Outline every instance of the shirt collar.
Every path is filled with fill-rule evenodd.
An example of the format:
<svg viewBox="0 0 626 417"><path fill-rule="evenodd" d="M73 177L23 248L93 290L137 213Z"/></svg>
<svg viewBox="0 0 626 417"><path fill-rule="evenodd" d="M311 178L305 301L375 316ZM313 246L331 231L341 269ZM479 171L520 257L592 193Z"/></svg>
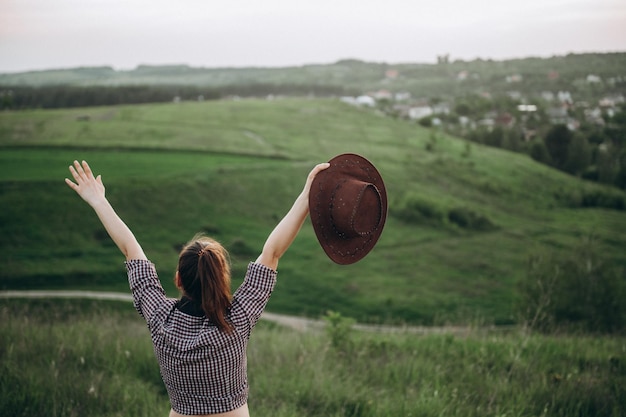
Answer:
<svg viewBox="0 0 626 417"><path fill-rule="evenodd" d="M183 295L180 300L176 304L176 308L185 314L190 315L196 317L204 317L205 315L201 305L195 302L187 296Z"/></svg>

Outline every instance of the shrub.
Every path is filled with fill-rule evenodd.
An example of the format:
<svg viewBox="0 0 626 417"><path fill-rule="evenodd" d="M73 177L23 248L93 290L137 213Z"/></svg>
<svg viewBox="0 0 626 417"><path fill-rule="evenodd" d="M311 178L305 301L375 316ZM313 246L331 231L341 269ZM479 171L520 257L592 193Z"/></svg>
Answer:
<svg viewBox="0 0 626 417"><path fill-rule="evenodd" d="M429 128L432 127L432 118L427 116L427 117L420 118L418 122L421 126Z"/></svg>
<svg viewBox="0 0 626 417"><path fill-rule="evenodd" d="M392 212L392 214L399 219L408 223L430 223L439 224L443 223L444 215L444 211L436 204L424 198L416 196L408 196L401 202L400 202Z"/></svg>
<svg viewBox="0 0 626 417"><path fill-rule="evenodd" d="M581 204L582 207L596 207L620 210L626 209L626 202L623 193L617 191L596 189L598 190L590 190L584 193L583 194Z"/></svg>
<svg viewBox="0 0 626 417"><path fill-rule="evenodd" d="M520 284L520 299L518 309L522 319L529 327L541 331L548 332L560 329L607 333L623 332L626 327L626 306L622 301L626 293L626 284L624 270L610 265L599 256L597 247L593 239L588 239L564 257L553 254L536 254L530 257L527 275Z"/></svg>
<svg viewBox="0 0 626 417"><path fill-rule="evenodd" d="M325 331L330 340L332 346L336 349L341 350L345 350L350 348L352 327L355 323L354 319L344 316L337 312L332 311L328 311L326 315L322 318L326 321Z"/></svg>
<svg viewBox="0 0 626 417"><path fill-rule="evenodd" d="M538 162L546 164L551 164L551 158L547 148L543 141L534 141L531 145L529 153L532 159Z"/></svg>
<svg viewBox="0 0 626 417"><path fill-rule="evenodd" d="M235 238L228 246L228 251L231 255L244 257L251 256L257 253L255 249L249 246L245 240L241 238Z"/></svg>
<svg viewBox="0 0 626 417"><path fill-rule="evenodd" d="M460 207L451 209L448 213L448 220L462 228L480 231L485 231L495 229L495 225L486 217L466 208Z"/></svg>
<svg viewBox="0 0 626 417"><path fill-rule="evenodd" d="M555 198L570 208L602 208L622 211L626 209L626 199L624 193L618 189L602 188L597 188L566 189L562 189L555 193Z"/></svg>

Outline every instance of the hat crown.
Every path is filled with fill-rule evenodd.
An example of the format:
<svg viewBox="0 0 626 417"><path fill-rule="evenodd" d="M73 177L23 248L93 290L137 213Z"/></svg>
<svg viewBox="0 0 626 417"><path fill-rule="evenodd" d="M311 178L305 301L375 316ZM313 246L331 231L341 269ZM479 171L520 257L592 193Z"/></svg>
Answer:
<svg viewBox="0 0 626 417"><path fill-rule="evenodd" d="M379 190L374 184L356 179L352 178L348 178L338 183L332 194L330 215L333 226L338 233L343 238L348 239L360 236L366 236L371 234L376 231L381 222L383 215L382 199Z"/></svg>

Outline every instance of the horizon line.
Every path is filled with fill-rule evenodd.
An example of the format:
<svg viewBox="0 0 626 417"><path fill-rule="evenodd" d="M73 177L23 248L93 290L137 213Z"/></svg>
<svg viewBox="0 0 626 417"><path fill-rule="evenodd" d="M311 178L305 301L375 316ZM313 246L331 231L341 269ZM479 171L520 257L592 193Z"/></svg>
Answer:
<svg viewBox="0 0 626 417"><path fill-rule="evenodd" d="M346 61L354 61L369 64L376 64L393 66L396 65L438 65L438 62L413 61L397 61L393 62L387 61L370 60L353 57L346 57L330 62L313 62L296 64L258 65L218 65L214 66L198 65L190 63L138 63L132 68L107 64L79 64L72 66L66 66L12 70L6 71L0 69L0 75L13 75L31 73L54 71L63 71L79 69L88 69L105 68L110 69L116 72L130 72L135 71L143 67L150 67L154 68L163 67L184 67L194 69L228 69L232 70L243 69L278 69L333 65ZM500 62L530 59L548 59L571 56L572 55L588 55L595 54L599 55L620 54L625 54L626 50L617 50L613 51L592 51L570 52L559 54L558 53L543 55L539 54L522 56L514 56L502 58L494 58L477 56L472 58L458 58L450 57L450 53L443 53L440 55L436 55L436 58L447 56L449 57L449 63L482 61L489 62Z"/></svg>

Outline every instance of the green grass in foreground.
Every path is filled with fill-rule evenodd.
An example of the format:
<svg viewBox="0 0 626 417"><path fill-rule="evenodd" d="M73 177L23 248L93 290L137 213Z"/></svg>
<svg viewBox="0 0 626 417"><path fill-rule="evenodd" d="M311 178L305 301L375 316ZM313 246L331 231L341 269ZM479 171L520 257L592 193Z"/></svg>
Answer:
<svg viewBox="0 0 626 417"><path fill-rule="evenodd" d="M626 339L614 337L571 337L474 333L462 338L449 335L418 336L406 334L385 335L348 332L343 339L331 333L302 333L261 322L253 334L249 348L250 404L251 414L257 417L357 416L361 417L434 416L510 416L617 417L626 414ZM167 416L169 405L145 325L129 303L45 300L34 301L0 300L0 410L6 416Z"/></svg>

